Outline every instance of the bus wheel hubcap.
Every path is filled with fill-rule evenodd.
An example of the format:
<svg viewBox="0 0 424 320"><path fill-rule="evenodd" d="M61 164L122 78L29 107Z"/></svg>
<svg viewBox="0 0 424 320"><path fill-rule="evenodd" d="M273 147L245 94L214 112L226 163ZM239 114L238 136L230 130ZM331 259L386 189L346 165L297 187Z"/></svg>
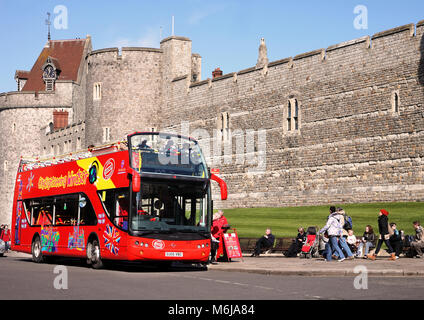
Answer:
<svg viewBox="0 0 424 320"><path fill-rule="evenodd" d="M37 241L34 245L34 254L37 258L39 256L40 252L40 245Z"/></svg>

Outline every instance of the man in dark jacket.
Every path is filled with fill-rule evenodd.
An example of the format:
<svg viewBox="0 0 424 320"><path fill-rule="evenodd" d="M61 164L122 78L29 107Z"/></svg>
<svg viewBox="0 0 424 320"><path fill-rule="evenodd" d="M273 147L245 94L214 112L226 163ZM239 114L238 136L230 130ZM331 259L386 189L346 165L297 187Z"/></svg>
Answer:
<svg viewBox="0 0 424 320"><path fill-rule="evenodd" d="M259 257L260 253L261 253L262 249L271 248L273 247L275 239L275 237L276 236L272 235L272 232L270 228L267 228L266 230L266 234L257 241L254 253L250 256L255 257L253 256Z"/></svg>
<svg viewBox="0 0 424 320"><path fill-rule="evenodd" d="M384 209L381 209L379 213L378 223L380 236L377 245L375 253L372 255L368 255L368 259L375 260L381 248L383 242L385 243L388 249L389 254L391 255L390 260L396 260L395 254L389 240L390 236L389 229L388 218L389 212Z"/></svg>
<svg viewBox="0 0 424 320"><path fill-rule="evenodd" d="M395 258L398 259L402 251L403 242L402 237L401 231L399 230L397 230L397 226L396 223L390 223L391 228L392 228L394 233L393 234L390 238L389 241L391 245L395 252Z"/></svg>
<svg viewBox="0 0 424 320"><path fill-rule="evenodd" d="M283 254L287 257L297 257L297 254L301 252L302 247L306 240L306 235L305 231L301 226L298 230L298 234L296 238L297 239L294 239L292 244L289 248L288 251Z"/></svg>

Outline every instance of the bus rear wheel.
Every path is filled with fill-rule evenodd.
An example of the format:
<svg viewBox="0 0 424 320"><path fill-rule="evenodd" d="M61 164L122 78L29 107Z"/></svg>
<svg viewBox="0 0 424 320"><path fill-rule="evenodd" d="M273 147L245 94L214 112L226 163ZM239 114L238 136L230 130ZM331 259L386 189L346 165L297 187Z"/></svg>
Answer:
<svg viewBox="0 0 424 320"><path fill-rule="evenodd" d="M100 247L99 243L97 239L95 239L88 243L87 248L87 263L91 265L94 269L99 269L103 267L103 263L100 254Z"/></svg>
<svg viewBox="0 0 424 320"><path fill-rule="evenodd" d="M41 242L39 237L37 236L32 243L31 251L32 253L32 260L37 263L40 263L44 261L44 258L42 254L42 247Z"/></svg>

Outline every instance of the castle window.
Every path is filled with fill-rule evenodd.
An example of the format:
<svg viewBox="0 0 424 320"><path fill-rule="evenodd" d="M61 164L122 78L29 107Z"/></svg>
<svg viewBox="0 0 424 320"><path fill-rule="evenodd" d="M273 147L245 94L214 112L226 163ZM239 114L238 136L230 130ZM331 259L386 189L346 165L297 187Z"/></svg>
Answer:
<svg viewBox="0 0 424 320"><path fill-rule="evenodd" d="M68 143L66 140L64 143L64 150L63 148L64 152L64 153L68 152Z"/></svg>
<svg viewBox="0 0 424 320"><path fill-rule="evenodd" d="M45 79L46 87L46 91L53 91L54 89L54 81L51 79L47 79L46 81Z"/></svg>
<svg viewBox="0 0 424 320"><path fill-rule="evenodd" d="M4 162L4 172L7 172L8 168L8 162L6 159Z"/></svg>
<svg viewBox="0 0 424 320"><path fill-rule="evenodd" d="M222 140L224 141L228 141L230 138L230 116L228 112L222 112L218 118L218 121L217 126L221 133Z"/></svg>
<svg viewBox="0 0 424 320"><path fill-rule="evenodd" d="M287 114L287 131L291 131L292 112L292 108L290 100L288 103Z"/></svg>
<svg viewBox="0 0 424 320"><path fill-rule="evenodd" d="M290 99L288 102L286 111L285 112L286 118L285 116L286 122L285 131L288 132L294 131L293 132L299 131L300 127L300 107L297 99Z"/></svg>
<svg viewBox="0 0 424 320"><path fill-rule="evenodd" d="M81 148L81 137L77 137L76 146L76 150L80 150Z"/></svg>
<svg viewBox="0 0 424 320"><path fill-rule="evenodd" d="M399 93L400 92L396 91L392 93L392 113L397 114L401 113L400 112L400 102Z"/></svg>
<svg viewBox="0 0 424 320"><path fill-rule="evenodd" d="M298 130L299 128L299 109L297 100L295 100L295 111L294 118L295 130Z"/></svg>
<svg viewBox="0 0 424 320"><path fill-rule="evenodd" d="M12 132L15 133L16 131L16 123L13 123L12 126Z"/></svg>
<svg viewBox="0 0 424 320"><path fill-rule="evenodd" d="M109 142L111 138L110 135L110 128L108 127L104 127L103 130L103 143L105 143Z"/></svg>
<svg viewBox="0 0 424 320"><path fill-rule="evenodd" d="M93 92L93 99L96 100L100 100L101 98L101 83L94 83Z"/></svg>

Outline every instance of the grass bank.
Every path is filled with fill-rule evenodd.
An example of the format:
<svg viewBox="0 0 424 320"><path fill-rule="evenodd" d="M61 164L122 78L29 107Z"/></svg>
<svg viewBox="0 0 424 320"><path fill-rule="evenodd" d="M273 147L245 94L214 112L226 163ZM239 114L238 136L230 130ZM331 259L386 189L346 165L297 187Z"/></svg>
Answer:
<svg viewBox="0 0 424 320"><path fill-rule="evenodd" d="M236 228L238 233L239 237L259 237L263 235L266 228L271 227L274 235L277 237L296 237L299 225L306 228L309 226L317 226L321 227L325 225L329 212L329 205L327 206L291 207L277 208L251 208L229 209L224 210L225 214L231 226ZM356 236L362 236L366 225L371 225L377 233L379 228L377 222L379 210L384 208L389 211L389 221L397 224L399 229L405 230L405 234L415 234L412 224L413 220L421 220L424 224L424 203L416 202L398 203L380 203L335 205L343 208L353 221L353 227Z"/></svg>

